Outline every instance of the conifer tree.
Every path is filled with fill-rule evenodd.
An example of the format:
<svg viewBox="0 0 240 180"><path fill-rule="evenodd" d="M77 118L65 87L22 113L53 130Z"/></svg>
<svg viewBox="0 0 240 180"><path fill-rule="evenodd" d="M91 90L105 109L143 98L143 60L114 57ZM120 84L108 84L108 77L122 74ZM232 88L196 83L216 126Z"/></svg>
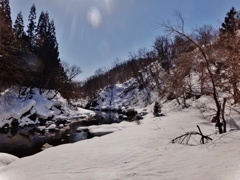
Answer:
<svg viewBox="0 0 240 180"><path fill-rule="evenodd" d="M1 43L2 49L4 45L5 47L11 44L13 40L12 27L11 13L10 11L9 0L0 0L0 16L1 34Z"/></svg>
<svg viewBox="0 0 240 180"><path fill-rule="evenodd" d="M14 42L13 33L12 27L11 12L9 4L9 0L0 0L0 32L1 36L0 47L0 85L3 86L8 86L16 84L20 84L23 81L24 77L24 73L21 66L19 61L17 61L16 55L17 49Z"/></svg>
<svg viewBox="0 0 240 180"><path fill-rule="evenodd" d="M28 19L29 23L27 27L28 27L27 32L28 39L29 45L28 44L29 48L29 49L33 50L35 44L34 41L35 34L36 28L36 19L37 17L36 12L36 8L34 4L33 4L31 8L30 13L28 17Z"/></svg>
<svg viewBox="0 0 240 180"><path fill-rule="evenodd" d="M21 11L17 14L17 17L13 26L13 34L16 44L18 51L22 52L26 48L25 43L26 39L26 35L24 29L24 24L23 17Z"/></svg>
<svg viewBox="0 0 240 180"><path fill-rule="evenodd" d="M53 20L50 21L48 12L41 12L38 22L36 30L36 49L37 55L40 60L42 65L39 78L40 82L39 83L42 88L56 89L59 83L58 81L59 79L60 73L62 72L62 68L60 62L59 56L58 45L56 38L55 26Z"/></svg>
<svg viewBox="0 0 240 180"><path fill-rule="evenodd" d="M39 17L38 22L36 29L36 47L39 48L43 45L46 40L47 35L47 31L49 24L49 15L46 11L46 13L42 11Z"/></svg>
<svg viewBox="0 0 240 180"><path fill-rule="evenodd" d="M17 15L17 17L13 26L13 34L15 39L19 39L22 38L23 34L25 33L24 30L24 23L23 18L21 10Z"/></svg>
<svg viewBox="0 0 240 180"><path fill-rule="evenodd" d="M237 13L234 7L232 7L225 18L224 22L222 23L222 27L220 28L220 32L224 34L227 33L229 35L234 35L237 28Z"/></svg>

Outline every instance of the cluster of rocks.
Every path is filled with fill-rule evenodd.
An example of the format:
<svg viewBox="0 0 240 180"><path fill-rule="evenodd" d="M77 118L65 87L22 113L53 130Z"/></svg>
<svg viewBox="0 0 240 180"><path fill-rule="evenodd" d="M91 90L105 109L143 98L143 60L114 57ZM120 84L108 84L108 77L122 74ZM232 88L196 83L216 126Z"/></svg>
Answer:
<svg viewBox="0 0 240 180"><path fill-rule="evenodd" d="M39 131L43 131L47 130L51 131L65 127L70 122L75 119L87 119L94 115L83 111L71 104L59 94L52 90L48 90L42 91L36 88L34 89L27 88L29 89L25 89L24 93L19 93L18 89L13 89L9 90L3 94L0 98L0 104L2 105L0 108L1 117L0 120L0 131L7 131L10 129L14 129L21 128L25 126L38 126Z"/></svg>

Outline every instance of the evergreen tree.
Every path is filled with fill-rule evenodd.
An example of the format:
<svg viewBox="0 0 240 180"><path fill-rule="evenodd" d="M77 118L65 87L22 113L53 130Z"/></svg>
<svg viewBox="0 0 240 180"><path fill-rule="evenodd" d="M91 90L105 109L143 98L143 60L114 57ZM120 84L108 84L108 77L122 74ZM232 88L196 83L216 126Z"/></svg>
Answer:
<svg viewBox="0 0 240 180"><path fill-rule="evenodd" d="M1 9L3 12L4 13L3 20L7 26L7 28L11 28L12 27L11 12L9 2L9 0L1 0L0 3L2 9Z"/></svg>
<svg viewBox="0 0 240 180"><path fill-rule="evenodd" d="M12 27L11 13L10 11L9 0L0 0L0 16L1 34L1 43L2 49L4 45L5 47L11 44L13 40Z"/></svg>
<svg viewBox="0 0 240 180"><path fill-rule="evenodd" d="M13 29L13 34L16 44L16 45L18 49L18 51L22 52L26 47L25 45L26 39L26 35L24 31L24 24L23 17L21 12L20 11L17 15L17 17L14 24Z"/></svg>
<svg viewBox="0 0 240 180"><path fill-rule="evenodd" d="M42 11L39 17L38 23L36 29L36 48L41 48L39 47L43 46L44 42L46 42L47 36L47 32L49 24L49 15L47 11L46 13Z"/></svg>
<svg viewBox="0 0 240 180"><path fill-rule="evenodd" d="M9 4L9 0L0 0L0 29L1 35L0 50L0 85L3 86L9 86L15 84L19 84L23 81L24 77L24 71L23 71L19 61L17 61L17 57L16 52L17 54L17 49L14 42L12 26L11 13Z"/></svg>
<svg viewBox="0 0 240 180"><path fill-rule="evenodd" d="M34 41L36 26L36 19L37 17L36 12L36 8L34 4L33 4L31 8L30 13L28 17L28 19L29 23L27 27L28 27L27 32L28 39L29 45L29 49L33 50L33 48L35 45Z"/></svg>
<svg viewBox="0 0 240 180"><path fill-rule="evenodd" d="M39 83L42 88L56 89L59 83L59 76L62 71L62 67L61 66L59 57L58 44L56 39L56 35L54 22L52 19L50 22L48 12L41 12L37 26L36 31L36 49L37 55L41 62L42 66L40 70Z"/></svg>
<svg viewBox="0 0 240 180"><path fill-rule="evenodd" d="M234 35L236 30L237 30L237 13L234 7L232 7L225 18L224 22L222 23L222 27L220 28L220 32L223 34L227 33L229 35Z"/></svg>
<svg viewBox="0 0 240 180"><path fill-rule="evenodd" d="M17 17L13 26L13 34L15 39L21 39L23 36L25 32L24 31L24 23L23 18L21 10L17 15Z"/></svg>

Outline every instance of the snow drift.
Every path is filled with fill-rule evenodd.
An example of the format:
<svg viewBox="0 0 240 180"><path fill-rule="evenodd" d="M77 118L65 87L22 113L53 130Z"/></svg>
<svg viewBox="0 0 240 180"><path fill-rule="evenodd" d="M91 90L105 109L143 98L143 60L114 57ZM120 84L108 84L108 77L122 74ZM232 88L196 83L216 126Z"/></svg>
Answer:
<svg viewBox="0 0 240 180"><path fill-rule="evenodd" d="M14 161L18 160L19 158L15 156L8 154L4 153L0 153L0 168L1 168L8 165Z"/></svg>

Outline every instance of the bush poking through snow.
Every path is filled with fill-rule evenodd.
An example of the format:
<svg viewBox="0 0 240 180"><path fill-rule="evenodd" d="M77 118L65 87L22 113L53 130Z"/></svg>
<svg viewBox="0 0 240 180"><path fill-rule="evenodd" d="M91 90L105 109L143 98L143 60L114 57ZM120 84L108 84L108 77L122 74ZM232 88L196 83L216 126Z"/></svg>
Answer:
<svg viewBox="0 0 240 180"><path fill-rule="evenodd" d="M159 116L160 115L162 106L157 102L155 102L154 109L154 113L153 111L154 116Z"/></svg>
<svg viewBox="0 0 240 180"><path fill-rule="evenodd" d="M204 144L210 140L211 140L213 139L206 135L203 135L199 126L197 124L197 127L199 131L199 132L194 131L188 132L180 136L179 136L172 140L172 143L176 143L177 142L181 144L189 145L193 145L191 140L193 140L190 138L193 138L196 143L195 138L192 137L195 136L200 136L200 144Z"/></svg>

